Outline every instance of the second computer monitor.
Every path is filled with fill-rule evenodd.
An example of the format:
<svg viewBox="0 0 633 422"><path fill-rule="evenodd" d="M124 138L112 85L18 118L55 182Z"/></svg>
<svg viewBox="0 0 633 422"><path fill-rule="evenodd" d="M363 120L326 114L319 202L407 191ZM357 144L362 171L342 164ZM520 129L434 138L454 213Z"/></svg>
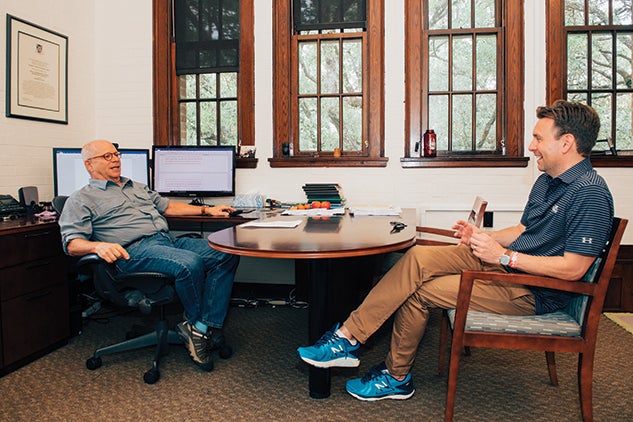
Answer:
<svg viewBox="0 0 633 422"><path fill-rule="evenodd" d="M169 196L207 197L234 196L235 192L235 147L231 146L159 146L153 145L153 189L161 194Z"/></svg>
<svg viewBox="0 0 633 422"><path fill-rule="evenodd" d="M83 159L81 155L81 148L53 148L54 196L67 196L89 183L89 175L85 167ZM149 149L118 149L121 154L121 175L143 184L149 185Z"/></svg>

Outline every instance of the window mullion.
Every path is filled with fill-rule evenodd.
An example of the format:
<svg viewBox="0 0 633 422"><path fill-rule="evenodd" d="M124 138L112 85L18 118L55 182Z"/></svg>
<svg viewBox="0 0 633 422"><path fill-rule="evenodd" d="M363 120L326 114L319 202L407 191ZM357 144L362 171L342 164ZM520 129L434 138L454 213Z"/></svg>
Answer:
<svg viewBox="0 0 633 422"><path fill-rule="evenodd" d="M339 80L338 84L339 90L338 100L339 106L339 138L338 147L341 147L343 145L344 133L344 128L345 122L343 119L344 93L344 85L343 87L344 77L343 77L345 70L343 67L343 58L344 54L343 45L343 40L342 36L339 40Z"/></svg>

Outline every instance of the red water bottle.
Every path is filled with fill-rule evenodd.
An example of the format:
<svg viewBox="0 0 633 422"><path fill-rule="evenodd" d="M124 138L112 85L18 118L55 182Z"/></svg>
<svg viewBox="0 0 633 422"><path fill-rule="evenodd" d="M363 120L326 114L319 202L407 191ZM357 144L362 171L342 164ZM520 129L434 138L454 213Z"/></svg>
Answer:
<svg viewBox="0 0 633 422"><path fill-rule="evenodd" d="M423 157L436 157L436 135L433 129L429 129L424 133L423 140Z"/></svg>

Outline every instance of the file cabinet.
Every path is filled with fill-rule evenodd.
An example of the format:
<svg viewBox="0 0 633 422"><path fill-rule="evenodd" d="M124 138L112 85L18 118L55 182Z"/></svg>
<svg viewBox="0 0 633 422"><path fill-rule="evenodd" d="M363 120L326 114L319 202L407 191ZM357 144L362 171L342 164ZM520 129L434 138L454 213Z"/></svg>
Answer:
<svg viewBox="0 0 633 422"><path fill-rule="evenodd" d="M69 337L69 297L67 275L67 261L61 247L59 228L56 222L41 222L36 219L27 217L20 219L0 222L0 375L5 374L37 358L66 343Z"/></svg>

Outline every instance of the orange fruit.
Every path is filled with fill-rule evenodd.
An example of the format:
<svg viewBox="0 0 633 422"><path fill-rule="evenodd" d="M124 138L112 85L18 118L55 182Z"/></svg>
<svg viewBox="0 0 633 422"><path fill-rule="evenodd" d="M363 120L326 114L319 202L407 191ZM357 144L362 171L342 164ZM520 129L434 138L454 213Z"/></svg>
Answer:
<svg viewBox="0 0 633 422"><path fill-rule="evenodd" d="M319 201L314 201L311 203L311 207L314 208L320 208L321 206L321 202Z"/></svg>

